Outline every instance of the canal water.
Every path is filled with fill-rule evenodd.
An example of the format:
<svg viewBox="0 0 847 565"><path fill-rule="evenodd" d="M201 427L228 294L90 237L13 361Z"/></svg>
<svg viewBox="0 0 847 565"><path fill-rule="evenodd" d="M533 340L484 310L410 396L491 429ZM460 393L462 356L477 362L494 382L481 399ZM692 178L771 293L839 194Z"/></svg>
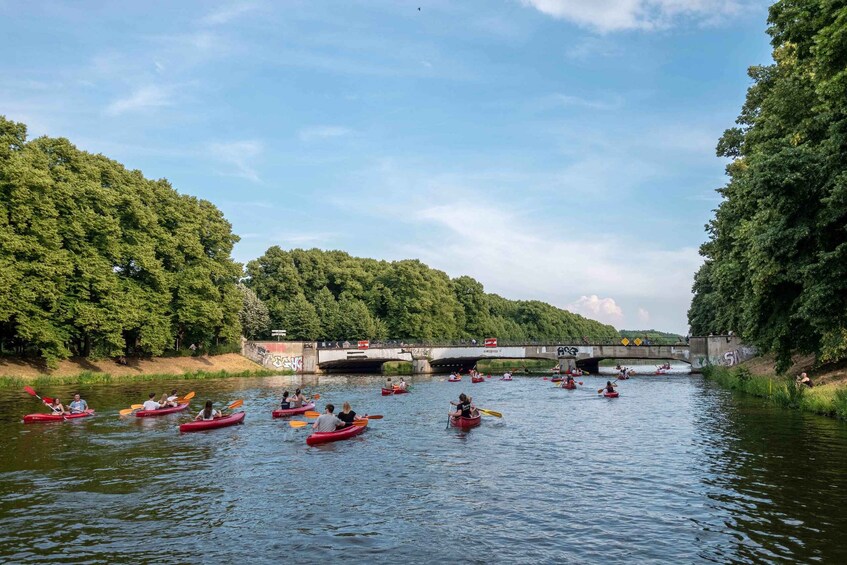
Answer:
<svg viewBox="0 0 847 565"><path fill-rule="evenodd" d="M413 378L413 393L395 397L380 397L378 377L304 377L312 391L338 406L347 399L358 412L385 415L354 440L307 448L305 429L296 430L269 415L282 391L291 388L294 377L90 385L80 391L98 413L94 418L51 424L22 424L22 415L40 410L37 402L20 390L0 390L0 562L25 563L62 560L83 563L210 563L351 560L363 562L424 563L443 561L531 563L712 562L813 561L847 563L847 427L843 423L771 407L754 398L736 396L694 376L639 376L619 384L620 399L604 399L596 393L607 377L582 377L583 385L573 391L559 389L540 377L517 377L511 382L447 383L444 377ZM117 411L173 386L197 392L194 409L210 398L221 404L244 398L244 425L182 436L177 427L189 414L147 419L119 418ZM448 401L463 391L472 395L477 406L503 412L503 419L485 417L482 426L466 432L446 428ZM55 386L38 392L67 399L73 389Z"/></svg>

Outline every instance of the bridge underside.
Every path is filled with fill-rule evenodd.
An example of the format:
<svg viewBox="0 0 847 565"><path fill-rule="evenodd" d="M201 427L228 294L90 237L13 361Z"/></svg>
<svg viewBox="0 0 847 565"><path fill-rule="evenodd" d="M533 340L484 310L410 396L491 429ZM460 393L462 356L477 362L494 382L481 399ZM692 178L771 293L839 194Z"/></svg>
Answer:
<svg viewBox="0 0 847 565"><path fill-rule="evenodd" d="M330 373L381 373L383 364L390 360L370 359L362 359L360 360L350 360L336 361L321 363L319 367L323 372Z"/></svg>

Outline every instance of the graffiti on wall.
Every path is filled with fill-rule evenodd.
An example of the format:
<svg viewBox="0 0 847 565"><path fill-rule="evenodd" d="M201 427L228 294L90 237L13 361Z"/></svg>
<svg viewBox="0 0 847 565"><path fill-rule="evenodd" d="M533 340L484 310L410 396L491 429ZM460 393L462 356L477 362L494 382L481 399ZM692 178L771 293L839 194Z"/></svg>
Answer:
<svg viewBox="0 0 847 565"><path fill-rule="evenodd" d="M752 347L743 346L736 349L725 352L723 356L722 362L725 366L732 367L737 365L744 361L748 360L756 355L756 349Z"/></svg>
<svg viewBox="0 0 847 565"><path fill-rule="evenodd" d="M284 352L285 347L284 344L268 344L264 345L250 342L245 345L244 352L245 356L267 368L273 368L279 370L288 370L296 372L303 372L303 356L294 354L293 352Z"/></svg>

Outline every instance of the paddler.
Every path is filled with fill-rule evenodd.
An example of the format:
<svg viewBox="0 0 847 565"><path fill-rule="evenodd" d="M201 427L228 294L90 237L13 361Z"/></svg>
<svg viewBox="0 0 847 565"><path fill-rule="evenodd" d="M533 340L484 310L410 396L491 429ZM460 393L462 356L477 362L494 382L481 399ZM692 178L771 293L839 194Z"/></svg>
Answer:
<svg viewBox="0 0 847 565"><path fill-rule="evenodd" d="M74 395L74 399L69 406L69 410L71 414L77 414L82 413L89 409L86 401L82 399L79 393Z"/></svg>
<svg viewBox="0 0 847 565"><path fill-rule="evenodd" d="M217 417L222 417L222 413L220 411L213 409L213 404L211 400L207 400L204 407L198 414L195 418L195 421L203 420L208 421L215 419Z"/></svg>
<svg viewBox="0 0 847 565"><path fill-rule="evenodd" d="M306 400L305 396L304 396L299 388L296 388L294 396L290 399L290 404L291 408L301 408Z"/></svg>
<svg viewBox="0 0 847 565"><path fill-rule="evenodd" d="M291 405L288 391L284 391L280 405L280 409L285 410L290 409Z"/></svg>
<svg viewBox="0 0 847 565"><path fill-rule="evenodd" d="M177 389L172 389L171 393L169 394L165 400L165 405L168 407L177 407L179 403L178 402L178 398Z"/></svg>
<svg viewBox="0 0 847 565"><path fill-rule="evenodd" d="M406 390L408 385L407 384L404 379L401 378L401 379L397 386L395 387L399 390L403 390L404 391Z"/></svg>
<svg viewBox="0 0 847 565"><path fill-rule="evenodd" d="M391 378L389 377L388 377L383 388L387 390L392 390L394 389L394 385Z"/></svg>
<svg viewBox="0 0 847 565"><path fill-rule="evenodd" d="M450 413L450 416L456 418L461 417L468 418L475 417L475 408L472 404L472 398L463 393L459 394L459 402L455 402L451 401L450 404L457 407L456 411Z"/></svg>
<svg viewBox="0 0 847 565"><path fill-rule="evenodd" d="M612 381L607 381L606 387L605 388L605 392L610 393L614 393L617 385L611 382Z"/></svg>
<svg viewBox="0 0 847 565"><path fill-rule="evenodd" d="M52 413L57 415L66 413L65 409L58 398L54 398L52 403L43 402L52 410Z"/></svg>
<svg viewBox="0 0 847 565"><path fill-rule="evenodd" d="M162 408L161 404L155 400L156 394L155 392L151 392L148 396L148 400L143 403L143 410L157 410Z"/></svg>
<svg viewBox="0 0 847 565"><path fill-rule="evenodd" d="M344 423L344 427L348 427L352 425L354 421L361 420L351 408L349 402L345 401L342 408L342 411L338 413L337 418Z"/></svg>
<svg viewBox="0 0 847 565"><path fill-rule="evenodd" d="M313 424L313 429L317 432L334 432L337 428L345 426L345 422L341 420L333 414L334 409L334 405L328 403L325 408L325 412L317 418Z"/></svg>

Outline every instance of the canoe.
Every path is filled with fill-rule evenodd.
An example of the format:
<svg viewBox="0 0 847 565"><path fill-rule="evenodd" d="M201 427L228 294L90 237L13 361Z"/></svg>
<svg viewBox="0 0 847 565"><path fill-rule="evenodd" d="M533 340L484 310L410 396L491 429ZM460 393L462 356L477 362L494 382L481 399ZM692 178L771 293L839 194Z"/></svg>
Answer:
<svg viewBox="0 0 847 565"><path fill-rule="evenodd" d="M566 383L562 385L562 388L569 390L572 390L577 388L576 382L568 384Z"/></svg>
<svg viewBox="0 0 847 565"><path fill-rule="evenodd" d="M64 415L58 414L52 414L38 413L25 415L23 418L24 423L55 422L92 416L95 414L94 410L87 410L87 411L80 413Z"/></svg>
<svg viewBox="0 0 847 565"><path fill-rule="evenodd" d="M620 395L619 394L618 392L612 392L604 391L603 396L607 398L616 398Z"/></svg>
<svg viewBox="0 0 847 565"><path fill-rule="evenodd" d="M449 379L448 377L448 382L461 382L461 378L455 379Z"/></svg>
<svg viewBox="0 0 847 565"><path fill-rule="evenodd" d="M189 403L182 403L175 407L165 408L154 410L140 410L135 412L135 416L140 418L143 417L149 417L160 416L174 413L183 411L189 407Z"/></svg>
<svg viewBox="0 0 847 565"><path fill-rule="evenodd" d="M461 417L451 417L450 422L453 427L457 427L463 429L468 429L479 426L481 422L481 414L477 416L469 418Z"/></svg>
<svg viewBox="0 0 847 565"><path fill-rule="evenodd" d="M472 378L471 382L474 383L480 383L485 382L485 378L483 377L479 377L481 378Z"/></svg>
<svg viewBox="0 0 847 565"><path fill-rule="evenodd" d="M281 418L304 413L307 411L313 410L315 407L315 403L313 402L303 406L299 408L283 409L278 409L273 411L272 414L273 418Z"/></svg>
<svg viewBox="0 0 847 565"><path fill-rule="evenodd" d="M351 438L364 432L367 426L367 422L365 425L353 425L331 432L314 432L306 438L306 444L312 446Z"/></svg>
<svg viewBox="0 0 847 565"><path fill-rule="evenodd" d="M179 427L180 432L193 432L219 428L226 427L242 423L245 417L246 413L242 411L210 420L206 420L194 421L182 424Z"/></svg>
<svg viewBox="0 0 847 565"><path fill-rule="evenodd" d="M550 381L555 383L557 382L561 382L565 379L561 377L553 377L555 378L551 378Z"/></svg>
<svg viewBox="0 0 847 565"><path fill-rule="evenodd" d="M627 376L620 376L616 377L616 380L627 380L631 377Z"/></svg>
<svg viewBox="0 0 847 565"><path fill-rule="evenodd" d="M390 389L382 388L382 393L381 391L382 396L386 396L394 394L404 394L409 392L408 390L396 389Z"/></svg>
<svg viewBox="0 0 847 565"><path fill-rule="evenodd" d="M501 381L511 381L514 379L511 377L507 377L509 378L504 377L499 380Z"/></svg>

